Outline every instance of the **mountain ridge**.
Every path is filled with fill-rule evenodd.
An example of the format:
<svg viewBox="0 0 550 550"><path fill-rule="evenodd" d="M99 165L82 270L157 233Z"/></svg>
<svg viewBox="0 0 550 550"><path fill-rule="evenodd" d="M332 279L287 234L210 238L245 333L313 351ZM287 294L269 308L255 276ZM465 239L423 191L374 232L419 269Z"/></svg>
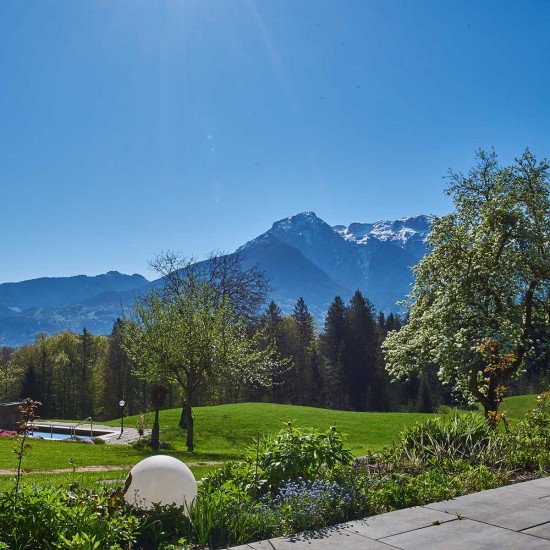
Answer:
<svg viewBox="0 0 550 550"><path fill-rule="evenodd" d="M322 317L336 295L348 300L355 290L360 290L379 310L396 311L395 302L404 298L409 291L413 278L410 268L418 262L425 253L429 228L435 217L420 214L395 220L381 220L373 223L353 222L348 225L331 226L312 212L302 212L273 223L270 229L238 248L235 253L244 254L246 266L257 265L263 269L275 288L269 299L274 299L285 313L290 313L298 298L303 297L312 312L322 323ZM0 283L0 345L21 345L32 342L38 332L50 333L66 330L81 331L84 326L91 332L109 334L114 321L122 314L121 307L130 308L137 295L161 283L160 279L150 281L138 274L126 275L113 270L97 276L45 277L13 283Z"/></svg>

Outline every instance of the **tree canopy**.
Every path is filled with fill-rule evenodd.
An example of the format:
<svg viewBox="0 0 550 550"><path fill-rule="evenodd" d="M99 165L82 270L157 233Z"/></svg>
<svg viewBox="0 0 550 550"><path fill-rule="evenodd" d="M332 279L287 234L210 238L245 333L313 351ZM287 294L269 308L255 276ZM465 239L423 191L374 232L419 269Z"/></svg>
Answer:
<svg viewBox="0 0 550 550"><path fill-rule="evenodd" d="M226 291L232 281L226 280L223 285L208 277L192 263L177 264L173 254L157 259L157 265L173 268L164 278L162 287L153 289L136 301L131 316L131 323L126 333L126 345L138 373L141 377L151 382L165 381L179 385L183 391L185 423L187 431L187 446L192 449L194 444L194 436L192 408L195 392L205 384L223 379L228 383L235 379L246 383L268 384L271 379L270 370L274 366L275 356L269 345L258 345L262 333L250 334L239 304L232 301L233 295ZM246 289L242 289L241 294L246 294Z"/></svg>
<svg viewBox="0 0 550 550"><path fill-rule="evenodd" d="M453 197L455 212L435 220L432 227L426 255L414 269L416 279L408 302L410 316L409 323L400 330L389 334L384 345L387 368L393 377L403 378L430 365L437 365L439 378L445 383L452 384L461 396L480 401L488 417L495 416L504 391L504 381L509 374L519 374L535 352L545 346L533 339L537 329L548 325L550 312L549 290L550 282L550 210L549 163L545 160L538 161L532 153L527 151L510 166L501 166L495 153L479 152L477 165L467 174L451 173L447 193Z"/></svg>

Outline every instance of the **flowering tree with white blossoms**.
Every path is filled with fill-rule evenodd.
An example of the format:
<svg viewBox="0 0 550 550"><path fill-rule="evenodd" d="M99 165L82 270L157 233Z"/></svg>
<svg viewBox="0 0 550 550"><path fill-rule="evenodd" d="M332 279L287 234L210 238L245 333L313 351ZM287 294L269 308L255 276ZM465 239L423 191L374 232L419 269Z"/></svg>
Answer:
<svg viewBox="0 0 550 550"><path fill-rule="evenodd" d="M467 174L451 173L447 193L453 197L455 212L437 219L432 226L426 255L414 269L415 283L407 305L410 313L409 323L400 330L389 334L384 344L387 369L394 378L403 378L429 365L437 365L439 378L445 383L452 384L463 397L481 402L488 420L497 421L498 408L505 390L505 377L523 372L526 360L538 349L550 346L548 342L534 344L533 337L536 329L550 325L550 207L549 164L545 159L538 161L528 150L510 166L500 166L495 153L478 153L478 165Z"/></svg>

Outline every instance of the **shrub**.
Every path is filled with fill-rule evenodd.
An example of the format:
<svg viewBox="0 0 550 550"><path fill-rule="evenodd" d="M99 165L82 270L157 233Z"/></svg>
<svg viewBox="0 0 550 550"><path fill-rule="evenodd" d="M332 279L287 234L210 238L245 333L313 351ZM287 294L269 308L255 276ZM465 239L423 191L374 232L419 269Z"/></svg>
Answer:
<svg viewBox="0 0 550 550"><path fill-rule="evenodd" d="M161 506L157 504L150 510L136 510L135 513L139 519L141 524L140 531L134 547L141 549L151 549L166 548L173 544L179 544L179 548L182 549L181 537L182 537L186 527L183 507L171 506Z"/></svg>
<svg viewBox="0 0 550 550"><path fill-rule="evenodd" d="M513 469L520 469L530 471L539 471L546 474L550 469L550 454L548 450L550 446L550 392L545 392L538 397L536 407L525 415L516 428L512 429L504 438L506 449L506 467Z"/></svg>
<svg viewBox="0 0 550 550"><path fill-rule="evenodd" d="M322 469L330 470L338 465L351 464L353 460L353 456L350 451L343 448L343 436L339 434L334 426L322 433L312 429L308 430L294 428L289 421L286 429L273 436L267 436L261 439L255 457L252 449L246 463L257 465L270 490L274 492L278 490L281 484L299 479L310 480L318 476Z"/></svg>
<svg viewBox="0 0 550 550"><path fill-rule="evenodd" d="M269 510L263 508L251 497L250 493L230 482L226 482L222 488L201 487L197 498L189 513L189 523L188 527L189 539L200 546L209 548L240 544L253 540L257 540L273 536L280 523L276 515Z"/></svg>
<svg viewBox="0 0 550 550"><path fill-rule="evenodd" d="M437 417L403 430L400 435L398 444L402 459L419 466L441 466L446 464L451 468L455 462L467 461L472 464L482 463L489 453L494 461L498 457L499 437L489 426L483 417L476 413L454 414L450 417Z"/></svg>
<svg viewBox="0 0 550 550"><path fill-rule="evenodd" d="M131 444L134 449L150 451L154 449L150 438L148 439L140 439ZM166 441L160 440L159 442L158 449L167 450L172 449L172 445Z"/></svg>
<svg viewBox="0 0 550 550"><path fill-rule="evenodd" d="M315 478L323 472L331 471L335 467L352 463L353 457L350 451L343 448L343 438L333 426L325 432L294 428L289 421L286 429L281 430L278 434L265 436L259 440L256 447L248 449L248 455L243 463L228 462L217 471L202 480L204 484L214 488L221 487L228 481L253 494L276 493L282 484L300 479L310 480Z"/></svg>
<svg viewBox="0 0 550 550"><path fill-rule="evenodd" d="M87 548L129 548L137 533L138 522L124 502L120 494L111 492L106 488L96 493L74 487L70 489L43 488L31 486L23 486L20 490L0 494L0 539L13 549L24 548Z"/></svg>

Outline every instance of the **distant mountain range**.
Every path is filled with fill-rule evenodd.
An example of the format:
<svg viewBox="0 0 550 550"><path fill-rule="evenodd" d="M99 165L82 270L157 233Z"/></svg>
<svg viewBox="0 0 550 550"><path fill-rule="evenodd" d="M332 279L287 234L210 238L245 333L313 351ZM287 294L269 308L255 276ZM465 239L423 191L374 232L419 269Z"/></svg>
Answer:
<svg viewBox="0 0 550 550"><path fill-rule="evenodd" d="M245 256L247 265L259 264L275 289L270 299L274 299L285 312L290 312L299 297L303 297L319 322L337 294L347 301L357 288L373 302L377 309L396 312L395 302L404 298L413 280L411 269L425 254L426 240L433 217L422 215L391 221L330 226L312 212L304 212L277 222L267 231L238 249ZM21 282L0 284L0 345L17 346L32 342L38 332L54 333L63 330L82 331L83 327L94 333L109 334L115 318L121 315L121 306L130 307L138 294L145 292L160 281L149 281L139 274L126 275L113 271L101 275L35 279Z"/></svg>

